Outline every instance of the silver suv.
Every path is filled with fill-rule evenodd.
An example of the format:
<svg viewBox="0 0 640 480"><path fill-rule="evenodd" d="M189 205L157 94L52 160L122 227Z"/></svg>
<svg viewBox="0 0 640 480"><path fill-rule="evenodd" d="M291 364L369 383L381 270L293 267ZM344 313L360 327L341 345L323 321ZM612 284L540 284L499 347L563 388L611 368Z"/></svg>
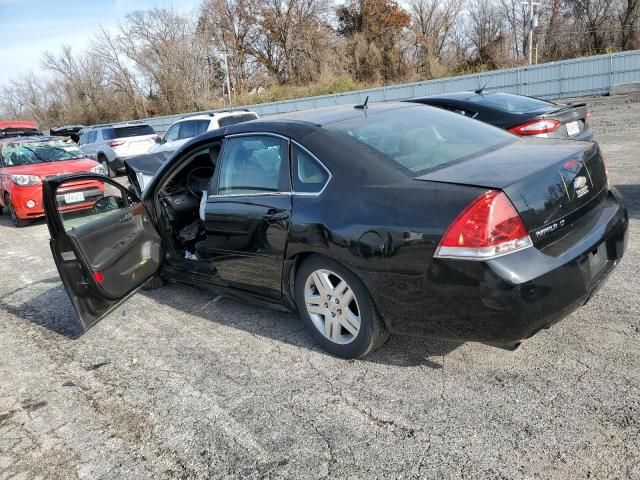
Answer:
<svg viewBox="0 0 640 480"><path fill-rule="evenodd" d="M156 145L159 138L152 127L146 124L132 123L130 124L105 125L83 128L78 145L84 153L99 162L107 170L109 177L114 177L118 170L124 168L124 159L147 153Z"/></svg>
<svg viewBox="0 0 640 480"><path fill-rule="evenodd" d="M148 153L165 152L173 152L183 145L190 139L205 132L228 126L235 124L258 119L258 115L254 112L246 110L228 111L214 112L192 115L182 118L171 125L167 130L157 145Z"/></svg>

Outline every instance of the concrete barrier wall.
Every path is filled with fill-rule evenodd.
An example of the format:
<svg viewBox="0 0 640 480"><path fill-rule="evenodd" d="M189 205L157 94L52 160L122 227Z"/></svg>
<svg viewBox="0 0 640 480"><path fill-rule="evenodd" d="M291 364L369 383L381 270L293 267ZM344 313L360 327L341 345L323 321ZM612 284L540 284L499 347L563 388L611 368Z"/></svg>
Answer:
<svg viewBox="0 0 640 480"><path fill-rule="evenodd" d="M285 101L242 106L263 116L337 105L361 103L369 95L369 101L405 100L412 97L467 90L474 90L486 84L488 91L501 91L549 99L607 94L613 90L624 91L620 85L640 82L640 50L579 58L530 66L418 82L314 97L309 97ZM142 119L160 133L165 131L174 121L197 112Z"/></svg>

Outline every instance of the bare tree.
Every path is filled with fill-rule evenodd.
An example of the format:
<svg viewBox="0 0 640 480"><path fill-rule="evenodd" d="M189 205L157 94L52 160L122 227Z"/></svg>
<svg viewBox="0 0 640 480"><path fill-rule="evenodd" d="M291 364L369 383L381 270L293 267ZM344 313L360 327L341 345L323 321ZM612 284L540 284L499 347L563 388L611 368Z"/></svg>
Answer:
<svg viewBox="0 0 640 480"><path fill-rule="evenodd" d="M414 31L416 35L416 46L417 68L418 72L429 76L433 76L433 62L442 55L446 43L450 41L452 32L463 6L463 0L409 0L408 4Z"/></svg>

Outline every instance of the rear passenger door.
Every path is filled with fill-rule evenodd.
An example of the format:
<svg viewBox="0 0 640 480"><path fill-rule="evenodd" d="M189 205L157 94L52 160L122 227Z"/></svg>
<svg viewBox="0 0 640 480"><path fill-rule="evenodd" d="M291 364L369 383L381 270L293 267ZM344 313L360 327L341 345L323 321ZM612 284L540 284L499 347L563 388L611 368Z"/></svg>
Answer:
<svg viewBox="0 0 640 480"><path fill-rule="evenodd" d="M205 207L206 251L201 253L213 259L218 274L221 280L230 286L274 298L281 298L282 272L288 236L289 219L291 214L291 184L289 162L289 139L273 134L242 134L226 138L221 159L217 165L213 188Z"/></svg>

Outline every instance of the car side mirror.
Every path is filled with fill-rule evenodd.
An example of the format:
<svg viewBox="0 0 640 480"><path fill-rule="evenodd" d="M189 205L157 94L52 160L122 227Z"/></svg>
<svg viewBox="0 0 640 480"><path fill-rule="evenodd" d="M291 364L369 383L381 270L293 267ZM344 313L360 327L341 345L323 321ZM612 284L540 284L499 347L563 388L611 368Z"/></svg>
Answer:
<svg viewBox="0 0 640 480"><path fill-rule="evenodd" d="M164 140L162 139L158 136L156 136L155 138L154 136L154 141L159 144L164 143Z"/></svg>
<svg viewBox="0 0 640 480"><path fill-rule="evenodd" d="M96 201L94 206L94 210L102 212L106 212L119 209L125 207L122 204L122 197L110 196L105 196Z"/></svg>

